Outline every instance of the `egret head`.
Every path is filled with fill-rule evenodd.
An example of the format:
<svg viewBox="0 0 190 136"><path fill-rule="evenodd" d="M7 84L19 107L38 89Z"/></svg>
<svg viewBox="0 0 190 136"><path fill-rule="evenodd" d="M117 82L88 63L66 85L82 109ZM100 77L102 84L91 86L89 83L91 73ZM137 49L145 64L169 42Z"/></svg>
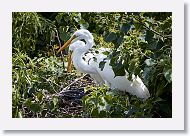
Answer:
<svg viewBox="0 0 190 136"><path fill-rule="evenodd" d="M93 41L93 37L91 33L87 30L83 29L79 29L81 30L77 30L71 37L58 51L58 54L60 52L66 48L72 43L76 42L76 41L84 39L85 41L89 40Z"/></svg>
<svg viewBox="0 0 190 136"><path fill-rule="evenodd" d="M82 48L86 45L85 44L83 41L77 41L72 43L71 43L69 47L69 51L73 52L77 49L81 49Z"/></svg>
<svg viewBox="0 0 190 136"><path fill-rule="evenodd" d="M93 36L92 35L89 31L84 29L79 29L81 30L77 30L73 35L77 37L76 38L79 40L84 39L89 39L93 40Z"/></svg>
<svg viewBox="0 0 190 136"><path fill-rule="evenodd" d="M58 53L65 49L66 48L70 45L69 50L70 50L68 54L68 62L67 71L70 72L72 68L72 64L71 59L72 52L73 52L77 49L83 51L84 51L85 47L85 43L83 41L79 41L83 39L87 42L87 39L89 43L90 41L93 42L93 38L92 34L87 30L81 29L79 30L77 30L71 37L58 51Z"/></svg>

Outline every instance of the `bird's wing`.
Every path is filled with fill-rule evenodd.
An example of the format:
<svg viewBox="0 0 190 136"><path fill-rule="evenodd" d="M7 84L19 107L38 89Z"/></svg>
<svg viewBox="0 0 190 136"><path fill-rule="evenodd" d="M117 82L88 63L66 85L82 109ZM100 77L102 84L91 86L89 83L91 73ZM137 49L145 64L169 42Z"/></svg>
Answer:
<svg viewBox="0 0 190 136"><path fill-rule="evenodd" d="M98 74L105 80L105 83L109 83L108 84L111 89L114 89L122 91L126 91L133 95L135 95L139 98L147 99L150 95L148 90L147 88L139 77L134 75L133 78L133 80L131 81L128 80L128 73L126 70L126 75L124 76L116 76L115 78L115 74L111 66L109 65L110 61L111 60L105 60L105 63L104 68L102 71L101 69L97 67ZM99 57L102 59L100 55Z"/></svg>
<svg viewBox="0 0 190 136"><path fill-rule="evenodd" d="M115 78L115 75L111 66L109 65L110 61L111 60L105 60L105 63L104 68L102 71L99 67L99 63L104 60L105 57L107 56L102 53L108 50L101 48L103 49L99 49L98 52L93 50L91 51L90 51L84 55L86 60L89 64L91 66L97 70L97 74L91 74L91 77L95 79L98 84L104 84L104 83L108 84L111 89L114 89L122 91L126 91L133 95L135 95L139 98L147 99L150 95L148 90L147 88L142 81L138 76L133 75L132 81L127 80L128 74L126 71L126 76L116 76Z"/></svg>
<svg viewBox="0 0 190 136"><path fill-rule="evenodd" d="M89 66L90 65L92 68L96 68L96 70L99 66L99 62L105 58L107 56L101 53L107 51L105 48L101 48L97 50L90 50L83 55L83 60L87 62ZM101 76L98 72L97 70L97 74L90 74L90 75L96 82L97 83L101 86L103 86L105 82Z"/></svg>
<svg viewBox="0 0 190 136"><path fill-rule="evenodd" d="M111 49L107 48L102 48L102 47L98 49L93 49L92 51L92 49L85 53L84 53L83 57L84 61L85 61L90 65L95 66L93 67L97 67L98 64L99 66L99 62L103 60L103 59L107 57L107 56L103 54L105 52Z"/></svg>

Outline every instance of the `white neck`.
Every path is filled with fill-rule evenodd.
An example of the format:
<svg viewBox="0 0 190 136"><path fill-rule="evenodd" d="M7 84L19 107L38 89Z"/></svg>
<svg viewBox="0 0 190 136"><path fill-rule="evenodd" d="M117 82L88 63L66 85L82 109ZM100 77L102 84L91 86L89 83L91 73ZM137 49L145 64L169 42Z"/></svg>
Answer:
<svg viewBox="0 0 190 136"><path fill-rule="evenodd" d="M83 73L93 74L97 73L96 69L95 69L89 64L87 63L89 63L88 60L85 60L81 57L83 57L85 52L84 52L81 50L76 49L73 53L72 56L73 65L74 65L76 69L77 69Z"/></svg>
<svg viewBox="0 0 190 136"><path fill-rule="evenodd" d="M87 42L86 43L84 47L83 51L86 52L93 47L94 41L92 36L90 35L86 35L88 36L85 36L81 39L83 39Z"/></svg>
<svg viewBox="0 0 190 136"><path fill-rule="evenodd" d="M94 42L92 34L90 32L86 31L87 32L83 32L83 35L77 37L77 40L81 40L84 39L86 43L86 44L79 43L79 44L75 46L78 46L79 47L74 49L76 50L73 50L72 59L73 63L75 67L75 68L84 73L94 74L96 73L96 69L95 69L90 65L89 64L88 60L85 60L83 59L84 53L88 52L89 49L92 48ZM84 29L83 31L85 31Z"/></svg>

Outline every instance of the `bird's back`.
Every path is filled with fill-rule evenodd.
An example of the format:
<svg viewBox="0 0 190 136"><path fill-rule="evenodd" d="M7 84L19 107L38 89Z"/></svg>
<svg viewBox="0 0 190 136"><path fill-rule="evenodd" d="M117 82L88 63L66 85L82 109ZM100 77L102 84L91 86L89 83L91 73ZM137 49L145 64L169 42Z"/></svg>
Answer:
<svg viewBox="0 0 190 136"><path fill-rule="evenodd" d="M115 78L115 75L111 66L109 65L110 61L110 60L104 60L106 58L106 55L103 54L104 51L106 51L106 49L102 48L97 51L89 51L83 54L82 57L84 61L88 66L90 69L94 71L94 70L97 72L91 72L91 77L95 79L97 83L101 85L105 83L112 89L114 89L122 91L126 91L133 95L135 95L139 98L147 99L150 95L148 90L147 88L142 81L138 76L133 75L132 81L127 80L128 74L127 72L126 76L116 76ZM80 50L85 46L85 43L81 41L77 41L71 45L70 50L73 50L73 53L78 53L80 54ZM80 67L77 63L78 63L78 58L76 57L74 61L75 68L81 71L82 73L84 68ZM99 68L99 63L103 60L105 61L106 62L103 69ZM76 55L76 56L80 56L81 55ZM76 62L76 66L75 64Z"/></svg>
<svg viewBox="0 0 190 136"><path fill-rule="evenodd" d="M147 88L142 81L138 76L133 75L133 80L131 81L128 80L128 73L124 76L116 76L115 78L115 75L113 71L111 66L109 64L110 61L108 59L107 62L105 65L103 70L101 71L100 67L99 69L98 67L98 71L102 77L105 81L105 82L111 89L115 89L117 90L129 92L130 94L135 95L139 98L147 99L150 95L148 90Z"/></svg>

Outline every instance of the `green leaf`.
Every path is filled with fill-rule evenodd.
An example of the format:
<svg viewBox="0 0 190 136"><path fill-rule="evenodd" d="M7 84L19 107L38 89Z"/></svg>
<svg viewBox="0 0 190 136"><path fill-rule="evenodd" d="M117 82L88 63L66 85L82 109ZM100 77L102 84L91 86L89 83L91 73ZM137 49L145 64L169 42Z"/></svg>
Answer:
<svg viewBox="0 0 190 136"><path fill-rule="evenodd" d="M137 110L135 106L131 106L127 109L129 110L127 110L123 113L127 116L125 117L130 117L133 113L137 112Z"/></svg>
<svg viewBox="0 0 190 136"><path fill-rule="evenodd" d="M89 25L87 22L83 22L85 23L80 24L80 28L83 29L88 29Z"/></svg>
<svg viewBox="0 0 190 136"><path fill-rule="evenodd" d="M156 97L157 96L161 96L164 92L164 88L165 84L164 80L162 80L158 83L160 84L157 84L156 88L157 87Z"/></svg>
<svg viewBox="0 0 190 136"><path fill-rule="evenodd" d="M65 42L69 39L69 36L67 32L66 32L64 27L62 26L60 26L59 29L59 35L61 40Z"/></svg>
<svg viewBox="0 0 190 136"><path fill-rule="evenodd" d="M123 36L120 36L117 41L117 45L119 46L123 41ZM116 48L118 48L117 46Z"/></svg>
<svg viewBox="0 0 190 136"><path fill-rule="evenodd" d="M117 37L117 34L113 32L109 33L106 37L105 35L105 40L106 42L110 42L114 41Z"/></svg>
<svg viewBox="0 0 190 136"><path fill-rule="evenodd" d="M78 15L74 17L74 19L77 23L81 21L81 13L78 14Z"/></svg>
<svg viewBox="0 0 190 136"><path fill-rule="evenodd" d="M98 117L103 118L107 117L107 111L103 110L102 111L101 110L98 116Z"/></svg>
<svg viewBox="0 0 190 136"><path fill-rule="evenodd" d="M143 74L144 72L144 78L147 79L148 79L150 75L151 69L150 67L145 67L144 70Z"/></svg>
<svg viewBox="0 0 190 136"><path fill-rule="evenodd" d="M57 15L56 18L55 18L58 23L61 24L62 15Z"/></svg>
<svg viewBox="0 0 190 136"><path fill-rule="evenodd" d="M145 38L145 39L149 44L153 39L154 33L152 31L148 30L147 30Z"/></svg>
<svg viewBox="0 0 190 136"><path fill-rule="evenodd" d="M91 113L92 117L98 117L99 113L97 108L93 109L92 109Z"/></svg>
<svg viewBox="0 0 190 136"><path fill-rule="evenodd" d="M153 102L155 103L164 101L165 100L159 97Z"/></svg>
<svg viewBox="0 0 190 136"><path fill-rule="evenodd" d="M134 59L132 59L129 64L128 67L128 71L126 68L127 71L131 73L132 72L134 71L136 62Z"/></svg>
<svg viewBox="0 0 190 136"><path fill-rule="evenodd" d="M130 29L131 27L132 26L128 23L124 23L126 24L122 24L120 27L120 30L121 32L126 34Z"/></svg>
<svg viewBox="0 0 190 136"><path fill-rule="evenodd" d="M50 40L52 40L52 42L55 42L55 38L56 34L55 36L55 31L51 31L50 34ZM42 43L39 44L43 44L41 41L38 41Z"/></svg>
<svg viewBox="0 0 190 136"><path fill-rule="evenodd" d="M172 69L168 69L163 71L164 75L164 76L169 83L173 82L172 81Z"/></svg>
<svg viewBox="0 0 190 136"><path fill-rule="evenodd" d="M162 26L163 31L164 30L170 28L171 28L171 20L167 20Z"/></svg>
<svg viewBox="0 0 190 136"><path fill-rule="evenodd" d="M67 41L69 36L68 35L65 31L61 31L63 32L60 34L60 39L65 42L66 41Z"/></svg>
<svg viewBox="0 0 190 136"><path fill-rule="evenodd" d="M53 97L53 101L54 107L56 106L58 102L58 98L57 97Z"/></svg>
<svg viewBox="0 0 190 136"><path fill-rule="evenodd" d="M125 76L126 72L125 74L125 69L123 63L122 65L122 61L120 61L116 63L115 66L112 66L115 76L115 77L118 76Z"/></svg>
<svg viewBox="0 0 190 136"><path fill-rule="evenodd" d="M20 110L18 113L18 118L22 118L23 116L22 117L22 112Z"/></svg>
<svg viewBox="0 0 190 136"><path fill-rule="evenodd" d="M32 98L29 98L25 100L24 105L28 108L30 108L31 103L32 104L31 100L32 102Z"/></svg>
<svg viewBox="0 0 190 136"><path fill-rule="evenodd" d="M44 96L42 91L39 92L38 91L36 95L37 97L40 102L43 100L43 96Z"/></svg>
<svg viewBox="0 0 190 136"><path fill-rule="evenodd" d="M97 58L95 57L93 57L93 61L97 62Z"/></svg>
<svg viewBox="0 0 190 136"><path fill-rule="evenodd" d="M36 113L40 111L41 109L41 105L36 103L34 103L30 105L30 110Z"/></svg>
<svg viewBox="0 0 190 136"><path fill-rule="evenodd" d="M84 18L83 20L82 18L80 21L80 24L84 24L85 22Z"/></svg>
<svg viewBox="0 0 190 136"><path fill-rule="evenodd" d="M108 51L101 52L105 55L108 56L110 52L109 51Z"/></svg>
<svg viewBox="0 0 190 136"><path fill-rule="evenodd" d="M148 22L144 22L147 28L148 27L149 29L149 23Z"/></svg>
<svg viewBox="0 0 190 136"><path fill-rule="evenodd" d="M154 40L150 41L149 40L148 47L149 49L156 50L157 48L157 46L158 42Z"/></svg>
<svg viewBox="0 0 190 136"><path fill-rule="evenodd" d="M156 64L151 58L150 59L146 59L145 62L147 66L152 66Z"/></svg>
<svg viewBox="0 0 190 136"><path fill-rule="evenodd" d="M117 39L113 40L112 42L114 45L114 49L116 49L120 46L123 41L123 35L117 34Z"/></svg>
<svg viewBox="0 0 190 136"><path fill-rule="evenodd" d="M160 39L157 43L157 45L156 49L160 49L165 45L163 41L161 40Z"/></svg>
<svg viewBox="0 0 190 136"><path fill-rule="evenodd" d="M99 63L99 67L101 70L101 72L104 68L106 61L102 61Z"/></svg>
<svg viewBox="0 0 190 136"><path fill-rule="evenodd" d="M111 59L112 62L112 59L118 57L120 53L120 51L118 51L114 50L113 52L108 55L108 59ZM113 63L110 62L111 67L112 65L111 64Z"/></svg>

